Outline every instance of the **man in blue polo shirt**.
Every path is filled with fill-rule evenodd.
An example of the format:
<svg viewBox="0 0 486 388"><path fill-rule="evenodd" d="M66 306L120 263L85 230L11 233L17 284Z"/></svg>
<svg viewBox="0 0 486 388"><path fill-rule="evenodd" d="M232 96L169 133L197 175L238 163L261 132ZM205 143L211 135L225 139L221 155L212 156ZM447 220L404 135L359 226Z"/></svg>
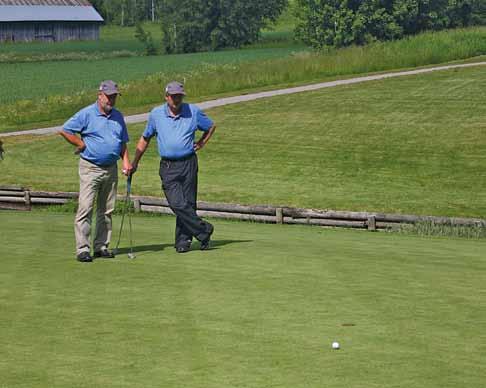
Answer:
<svg viewBox="0 0 486 388"><path fill-rule="evenodd" d="M213 226L199 217L196 212L198 161L196 153L205 146L215 131L215 124L196 106L191 104L183 103L185 92L182 84L174 81L168 84L165 90L165 97L166 103L153 109L150 114L146 128L137 145L135 156L132 164L134 172L152 137L157 136L158 150L161 157L159 174L161 178L164 192L170 207L176 216L175 247L178 253L189 252L193 237L200 241L200 250L209 250L211 236L214 230ZM198 129L204 132L199 140L195 142L195 133Z"/></svg>
<svg viewBox="0 0 486 388"><path fill-rule="evenodd" d="M131 174L132 167L130 163L126 144L129 140L126 126L123 115L114 108L119 91L117 85L112 80L101 82L96 102L78 112L64 124L63 129L60 133L67 141L76 147L75 153L80 155L79 168L80 184L79 203L75 221L76 255L78 262L91 262L93 258L90 253L90 236L92 215L95 199L97 207L96 228L94 243L94 257L113 258L113 253L107 249L111 240L112 226L111 215L115 206L117 184L118 180L117 161L121 156L123 163L123 173L127 175Z"/></svg>

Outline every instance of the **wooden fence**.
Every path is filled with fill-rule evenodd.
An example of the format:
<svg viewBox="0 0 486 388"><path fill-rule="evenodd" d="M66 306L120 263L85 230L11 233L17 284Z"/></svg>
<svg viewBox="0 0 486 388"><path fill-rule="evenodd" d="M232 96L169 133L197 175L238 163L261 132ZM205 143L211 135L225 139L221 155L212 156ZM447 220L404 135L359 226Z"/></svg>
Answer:
<svg viewBox="0 0 486 388"><path fill-rule="evenodd" d="M396 228L401 224L413 224L419 222L429 222L441 225L472 226L486 227L486 220L474 218L456 218L429 216L403 215L367 212L359 212L307 209L275 206L251 206L222 203L213 203L198 201L197 206L199 216L280 224L299 224L337 227L358 228L372 230ZM30 210L33 205L57 205L66 203L77 199L79 193L73 192L57 192L31 191L25 188L16 186L0 186L0 209ZM131 197L135 212L146 212L166 214L173 214L165 199L132 195ZM117 200L123 200L124 196L119 195Z"/></svg>

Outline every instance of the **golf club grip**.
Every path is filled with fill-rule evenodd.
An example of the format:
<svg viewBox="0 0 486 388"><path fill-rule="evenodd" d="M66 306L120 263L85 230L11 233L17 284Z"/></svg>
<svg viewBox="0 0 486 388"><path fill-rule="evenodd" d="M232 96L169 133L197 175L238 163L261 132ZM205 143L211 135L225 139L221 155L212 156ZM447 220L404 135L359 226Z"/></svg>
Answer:
<svg viewBox="0 0 486 388"><path fill-rule="evenodd" d="M130 193L131 191L131 185L132 179L132 175L130 174L127 178L127 193Z"/></svg>

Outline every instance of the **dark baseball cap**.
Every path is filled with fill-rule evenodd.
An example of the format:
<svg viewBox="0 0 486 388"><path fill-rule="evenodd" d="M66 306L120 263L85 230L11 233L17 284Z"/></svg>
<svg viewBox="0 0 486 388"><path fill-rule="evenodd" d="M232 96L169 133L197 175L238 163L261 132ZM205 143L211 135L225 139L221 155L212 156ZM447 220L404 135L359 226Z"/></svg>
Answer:
<svg viewBox="0 0 486 388"><path fill-rule="evenodd" d="M118 91L118 86L114 81L110 80L106 80L102 82L101 83L99 87L99 91L102 92L107 95L120 94L119 89Z"/></svg>
<svg viewBox="0 0 486 388"><path fill-rule="evenodd" d="M178 94L182 95L186 95L185 93L183 84L180 83L176 81L171 81L173 82L168 83L165 89L166 94L172 95L176 95Z"/></svg>

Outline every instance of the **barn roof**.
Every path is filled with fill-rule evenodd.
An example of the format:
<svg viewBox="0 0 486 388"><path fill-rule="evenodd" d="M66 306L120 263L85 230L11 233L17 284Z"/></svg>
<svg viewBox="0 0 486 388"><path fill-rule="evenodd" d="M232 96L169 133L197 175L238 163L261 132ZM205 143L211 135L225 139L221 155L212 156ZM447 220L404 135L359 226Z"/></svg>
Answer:
<svg viewBox="0 0 486 388"><path fill-rule="evenodd" d="M102 22L103 19L88 1L82 0L0 0L0 22L38 21L87 21Z"/></svg>
<svg viewBox="0 0 486 388"><path fill-rule="evenodd" d="M91 6L90 2L86 0L0 0L0 5L11 6Z"/></svg>

